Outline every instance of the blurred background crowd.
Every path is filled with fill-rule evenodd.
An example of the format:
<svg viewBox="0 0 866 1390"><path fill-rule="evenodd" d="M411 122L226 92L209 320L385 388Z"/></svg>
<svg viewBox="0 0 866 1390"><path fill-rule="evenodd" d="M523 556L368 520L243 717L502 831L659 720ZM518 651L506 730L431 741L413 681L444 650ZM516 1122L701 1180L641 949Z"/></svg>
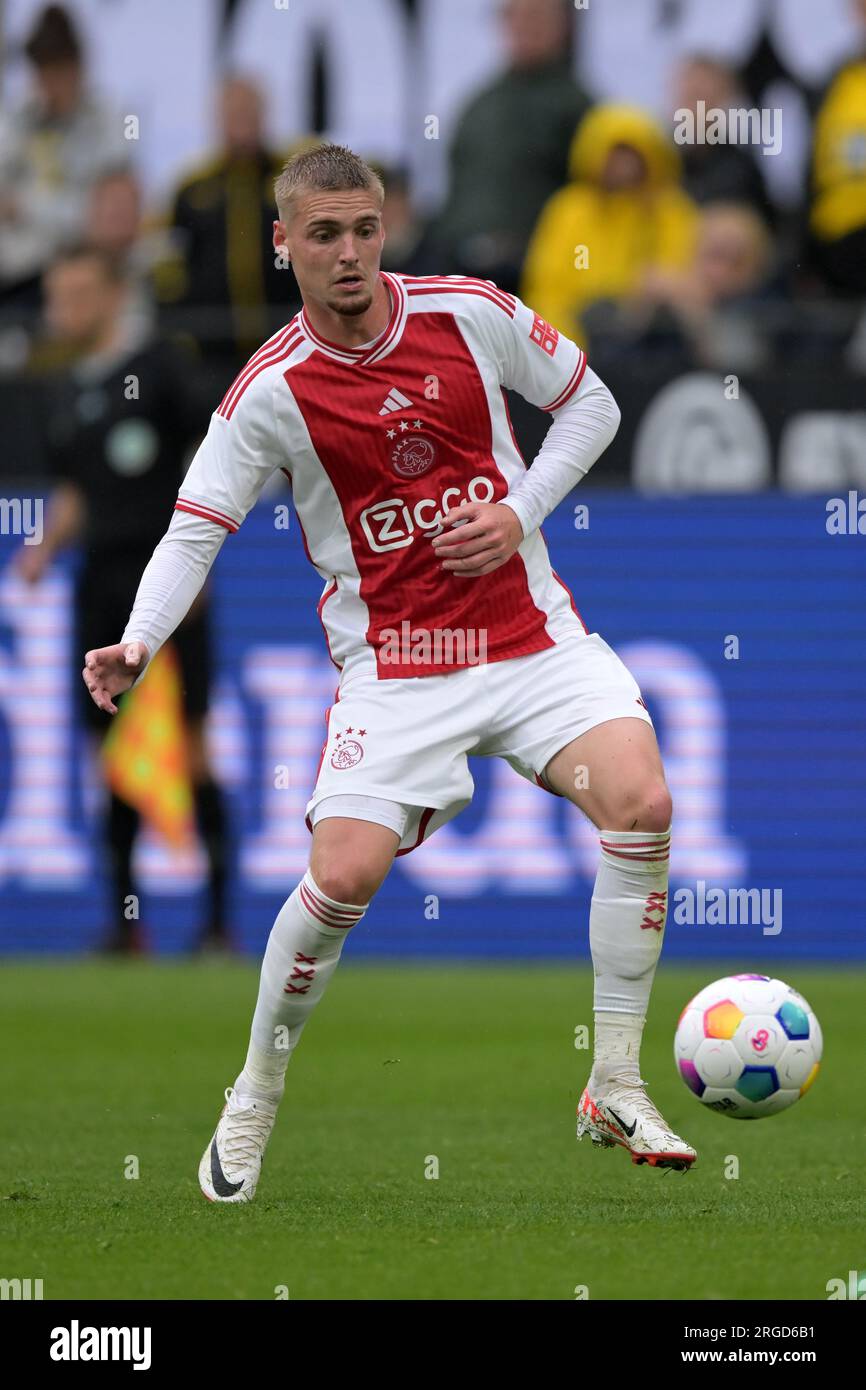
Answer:
<svg viewBox="0 0 866 1390"><path fill-rule="evenodd" d="M587 346L600 371L607 362L653 360L736 372L835 352L856 372L866 369L866 0L849 0L855 43L804 97L811 119L810 154L799 200L776 201L764 175L772 158L754 143L675 143L673 113L756 108L754 69L743 73L709 51L686 52L671 69L668 122L640 105L598 100L576 81L573 54L583 15L569 0L503 0L497 15L505 60L501 70L464 104L449 139L447 184L437 206L420 208L406 167L386 166L386 267L412 274L463 273L491 278L527 299L549 321ZM96 334L94 295L83 287L85 269L52 275L72 248L84 244L98 251L85 274L124 282L123 331L132 340L157 331L172 334L215 369L207 384L213 400L226 376L299 307L292 271L276 267L271 242L272 180L291 150L323 133L303 128L277 147L268 135L267 92L251 75L214 76L213 150L199 168L177 168L175 186L155 204L143 195L128 119L104 98L91 69L73 4L38 11L12 57L26 61L30 89L22 103L4 105L0 135L0 371L53 370Z"/></svg>

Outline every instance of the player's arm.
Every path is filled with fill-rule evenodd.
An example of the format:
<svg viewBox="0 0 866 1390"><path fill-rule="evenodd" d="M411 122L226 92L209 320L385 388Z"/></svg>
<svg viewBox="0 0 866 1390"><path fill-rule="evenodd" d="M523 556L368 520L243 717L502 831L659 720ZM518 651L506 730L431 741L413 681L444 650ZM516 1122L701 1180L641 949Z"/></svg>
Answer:
<svg viewBox="0 0 866 1390"><path fill-rule="evenodd" d="M458 531L448 530L432 542L444 567L469 578L490 572L506 562L526 537L539 526L589 470L612 440L620 423L620 413L612 394L587 364L582 350L571 340L552 329L517 298L512 316L497 306L486 311L492 346L499 362L502 385L518 391L525 399L550 413L554 419L531 468L502 501L490 504L464 504L451 510L444 520L451 529L460 522Z"/></svg>
<svg viewBox="0 0 866 1390"><path fill-rule="evenodd" d="M541 448L526 475L511 489L501 505L515 512L521 524L522 537L537 529L581 480L613 440L622 416L610 390L584 361L581 379L568 400L550 410L553 418Z"/></svg>
<svg viewBox="0 0 866 1390"><path fill-rule="evenodd" d="M226 536L237 530L279 462L269 382L258 380L239 396L230 412L222 408L212 416L209 430L198 450L183 481L171 523L144 570L131 613L120 642L86 653L82 676L97 707L116 714L114 697L130 688L187 613L201 589Z"/></svg>

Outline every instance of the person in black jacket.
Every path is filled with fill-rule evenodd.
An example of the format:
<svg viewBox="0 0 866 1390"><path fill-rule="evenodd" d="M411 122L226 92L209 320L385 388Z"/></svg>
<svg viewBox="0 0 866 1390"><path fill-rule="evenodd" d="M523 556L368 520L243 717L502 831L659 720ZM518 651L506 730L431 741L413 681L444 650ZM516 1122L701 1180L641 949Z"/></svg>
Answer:
<svg viewBox="0 0 866 1390"><path fill-rule="evenodd" d="M220 150L202 166L190 172L176 190L169 221L176 252L156 270L157 292L171 321L189 333L206 356L231 363L231 374L267 337L289 320L301 305L292 269L277 264L272 242L274 181L283 166L285 155L268 149L265 138L262 96L253 83L239 76L224 81L219 98Z"/></svg>
<svg viewBox="0 0 866 1390"><path fill-rule="evenodd" d="M71 367L53 384L47 416L47 453L56 484L41 545L22 547L17 561L21 574L36 583L61 547L78 540L84 552L75 592L76 650L85 651L99 642L104 631L124 627L142 570L170 518L189 449L205 432L208 411L200 408L193 385L193 367L187 355L169 341L149 336L146 327L125 313L130 280L121 263L96 247L82 247L66 252L45 276L46 315L52 336L77 352ZM210 769L204 737L210 670L207 606L204 601L194 608L174 638L182 672L189 764L199 828L209 860L211 911L201 944L225 946L226 824L222 797ZM128 919L123 909L134 889L131 861L140 814L112 793L108 802L105 829L111 862L112 919L105 948L123 952L141 948L135 918ZM108 733L109 722L87 697L81 707L88 727L98 736Z"/></svg>
<svg viewBox="0 0 866 1390"><path fill-rule="evenodd" d="M715 143L697 141L678 146L683 168L683 186L691 198L701 206L718 203L747 205L752 208L769 224L773 223L775 215L754 150L751 146L729 142ZM676 72L674 82L674 100L677 111L688 110L698 115L702 101L705 114L719 110L726 111L751 105L740 88L735 70L713 56L696 54L683 60Z"/></svg>
<svg viewBox="0 0 866 1390"><path fill-rule="evenodd" d="M568 0L506 0L499 9L506 59L505 67L484 88L474 94L460 116L449 150L449 188L445 203L431 225L428 238L430 256L444 273L456 272L493 279L502 289L517 292L527 245L544 205L568 179L568 156L574 132L591 104L571 73L571 37L576 12Z"/></svg>

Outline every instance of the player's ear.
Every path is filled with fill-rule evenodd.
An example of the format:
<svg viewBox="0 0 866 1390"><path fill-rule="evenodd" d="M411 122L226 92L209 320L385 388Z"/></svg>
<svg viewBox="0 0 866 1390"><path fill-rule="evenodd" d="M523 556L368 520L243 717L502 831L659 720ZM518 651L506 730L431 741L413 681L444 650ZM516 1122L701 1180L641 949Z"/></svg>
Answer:
<svg viewBox="0 0 866 1390"><path fill-rule="evenodd" d="M287 260L291 260L286 244L287 240L285 227L281 220L275 219L273 222L273 245L275 250L283 250Z"/></svg>

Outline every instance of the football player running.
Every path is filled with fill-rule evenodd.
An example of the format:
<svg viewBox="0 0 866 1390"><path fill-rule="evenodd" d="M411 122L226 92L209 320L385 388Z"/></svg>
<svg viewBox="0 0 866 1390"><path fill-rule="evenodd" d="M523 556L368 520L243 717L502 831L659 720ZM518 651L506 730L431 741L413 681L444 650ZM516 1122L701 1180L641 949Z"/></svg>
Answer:
<svg viewBox="0 0 866 1390"><path fill-rule="evenodd" d="M293 1049L338 964L347 932L359 923L398 854L409 852L467 805L474 791L467 756L500 756L541 788L574 802L599 830L600 857L588 921L594 976L594 1055L591 1073L578 1103L578 1134L603 1147L624 1146L635 1162L687 1171L696 1151L672 1131L648 1096L639 1068L640 1044L667 915L671 805L652 722L633 676L600 636L585 629L570 593L552 569L539 527L610 444L620 421L616 404L577 346L492 282L457 276L411 277L381 272L383 187L376 175L350 150L327 144L291 158L277 181L274 247L294 267L304 309L252 357L227 392L187 473L168 529L145 569L122 641L86 654L83 677L97 705L110 713L185 615L227 536L237 530L276 469L288 475L308 555L324 583L319 611L339 680L307 821L312 833L309 868L276 917L265 951L248 1052L200 1164L200 1186L212 1202L252 1201ZM508 415L506 387L552 415L552 425L529 471L519 453Z"/></svg>

